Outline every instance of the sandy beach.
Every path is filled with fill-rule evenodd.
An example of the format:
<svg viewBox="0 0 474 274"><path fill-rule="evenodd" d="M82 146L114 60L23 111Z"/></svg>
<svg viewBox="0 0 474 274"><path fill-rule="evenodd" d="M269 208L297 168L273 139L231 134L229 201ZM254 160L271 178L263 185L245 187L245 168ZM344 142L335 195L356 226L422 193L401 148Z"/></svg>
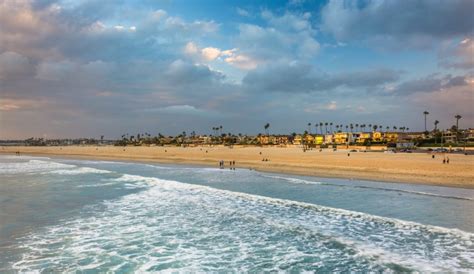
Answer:
<svg viewBox="0 0 474 274"><path fill-rule="evenodd" d="M65 147L2 147L1 153L14 153L19 150L21 154L34 155L46 155L62 157L87 158L115 160L138 161L180 164L194 164L219 167L218 162L221 160L225 161L225 167L229 168L229 161L235 161L235 168L250 168L263 171L323 177L333 177L395 182L426 184L455 187L474 188L474 157L460 154L449 154L450 164L442 164L443 154L436 154L434 160L429 153L394 153L372 152L350 152L350 157L347 150L339 150L335 152L331 150L312 150L303 152L301 148L293 147L284 148L278 147L236 147L232 148L220 146L208 147L138 147L92 146L69 146Z"/></svg>

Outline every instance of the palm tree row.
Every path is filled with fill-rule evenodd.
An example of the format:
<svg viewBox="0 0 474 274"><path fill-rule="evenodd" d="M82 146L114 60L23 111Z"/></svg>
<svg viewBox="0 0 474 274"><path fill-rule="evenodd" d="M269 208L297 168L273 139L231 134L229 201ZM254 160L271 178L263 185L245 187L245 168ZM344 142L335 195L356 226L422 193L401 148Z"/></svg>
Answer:
<svg viewBox="0 0 474 274"><path fill-rule="evenodd" d="M401 131L409 130L409 128L404 126L400 127L394 126L385 126L374 124L357 124L359 123L354 124L352 123L344 125L342 124L335 124L332 122L320 122L318 123L314 123L315 133L318 133L318 127L319 129L319 134L324 135L322 134L327 134L337 132L348 131L353 132L357 132L369 130L377 131L377 129L381 131L385 131L387 132L391 130L396 131L397 129ZM308 132L311 133L311 123L308 123ZM333 129L333 124L335 128L335 132Z"/></svg>

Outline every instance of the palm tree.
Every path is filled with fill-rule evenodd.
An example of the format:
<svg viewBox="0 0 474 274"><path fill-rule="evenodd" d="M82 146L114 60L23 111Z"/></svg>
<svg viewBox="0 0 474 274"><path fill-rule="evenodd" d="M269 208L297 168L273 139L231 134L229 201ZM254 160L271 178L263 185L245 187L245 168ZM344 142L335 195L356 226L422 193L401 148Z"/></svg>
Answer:
<svg viewBox="0 0 474 274"><path fill-rule="evenodd" d="M221 133L222 135L222 131L223 127L221 124L219 127Z"/></svg>
<svg viewBox="0 0 474 274"><path fill-rule="evenodd" d="M270 126L269 122L268 124L267 122L264 126L264 130L265 130L267 137L269 135L269 131L268 130Z"/></svg>
<svg viewBox="0 0 474 274"><path fill-rule="evenodd" d="M310 122L306 125L308 125L308 131L310 135L311 133L311 122Z"/></svg>
<svg viewBox="0 0 474 274"><path fill-rule="evenodd" d="M373 125L373 128L374 132L377 130L378 126L377 125Z"/></svg>
<svg viewBox="0 0 474 274"><path fill-rule="evenodd" d="M425 110L423 113L424 115L424 121L425 133L427 130L427 115L429 115L429 112Z"/></svg>
<svg viewBox="0 0 474 274"><path fill-rule="evenodd" d="M353 131L353 129L354 127L352 123L350 125L351 134Z"/></svg>
<svg viewBox="0 0 474 274"><path fill-rule="evenodd" d="M322 127L324 123L322 122L319 123L321 135L323 135L323 128Z"/></svg>
<svg viewBox="0 0 474 274"><path fill-rule="evenodd" d="M437 130L437 126L439 123L439 121L437 120L435 120L434 125L434 132L438 131Z"/></svg>
<svg viewBox="0 0 474 274"><path fill-rule="evenodd" d="M456 123L456 143L458 143L459 127L459 121L462 117L461 115L457 114L455 115Z"/></svg>
<svg viewBox="0 0 474 274"><path fill-rule="evenodd" d="M336 127L336 132L340 131L339 130L339 125L334 126Z"/></svg>
<svg viewBox="0 0 474 274"><path fill-rule="evenodd" d="M318 124L316 123L314 124L315 128L315 132L317 135L318 129Z"/></svg>
<svg viewBox="0 0 474 274"><path fill-rule="evenodd" d="M456 123L456 127L458 131L459 129L459 120L463 117L461 115L457 114L455 115Z"/></svg>
<svg viewBox="0 0 474 274"><path fill-rule="evenodd" d="M325 129L326 133L325 131L326 135L328 132L327 125L328 127L328 122L325 122Z"/></svg>
<svg viewBox="0 0 474 274"><path fill-rule="evenodd" d="M330 124L330 131L333 133L334 132L332 127L333 125L332 121Z"/></svg>

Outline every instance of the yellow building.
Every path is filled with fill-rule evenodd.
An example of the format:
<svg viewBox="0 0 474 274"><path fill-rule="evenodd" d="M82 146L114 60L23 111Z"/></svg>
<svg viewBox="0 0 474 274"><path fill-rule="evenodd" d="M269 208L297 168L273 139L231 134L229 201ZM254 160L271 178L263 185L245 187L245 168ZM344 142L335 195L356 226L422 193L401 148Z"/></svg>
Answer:
<svg viewBox="0 0 474 274"><path fill-rule="evenodd" d="M269 143L269 136L265 135L259 135L261 136L257 136L257 140L259 144L264 145L268 145Z"/></svg>
<svg viewBox="0 0 474 274"><path fill-rule="evenodd" d="M382 132L373 132L372 135L372 141L375 142L382 142L384 138Z"/></svg>
<svg viewBox="0 0 474 274"><path fill-rule="evenodd" d="M314 140L314 144L319 145L323 144L324 142L324 138L325 140L324 136L318 135L316 136L315 136Z"/></svg>
<svg viewBox="0 0 474 274"><path fill-rule="evenodd" d="M335 137L331 134L326 134L324 137L324 138L323 142L327 144L331 144L334 143L334 138L332 137Z"/></svg>
<svg viewBox="0 0 474 274"><path fill-rule="evenodd" d="M360 144L364 144L367 141L371 141L371 133L365 132L360 132L356 140L356 143Z"/></svg>
<svg viewBox="0 0 474 274"><path fill-rule="evenodd" d="M338 132L334 134L333 139L333 143L336 144L348 144L346 143L350 142L350 133L342 132Z"/></svg>
<svg viewBox="0 0 474 274"><path fill-rule="evenodd" d="M302 136L298 134L294 137L293 142L293 144L296 145L301 145L302 143Z"/></svg>
<svg viewBox="0 0 474 274"><path fill-rule="evenodd" d="M386 132L384 135L384 140L389 143L397 143L399 140L399 134L396 132Z"/></svg>
<svg viewBox="0 0 474 274"><path fill-rule="evenodd" d="M279 135L281 136L276 136L275 139L275 144L282 145L287 145L289 143L289 139L288 136L284 135Z"/></svg>

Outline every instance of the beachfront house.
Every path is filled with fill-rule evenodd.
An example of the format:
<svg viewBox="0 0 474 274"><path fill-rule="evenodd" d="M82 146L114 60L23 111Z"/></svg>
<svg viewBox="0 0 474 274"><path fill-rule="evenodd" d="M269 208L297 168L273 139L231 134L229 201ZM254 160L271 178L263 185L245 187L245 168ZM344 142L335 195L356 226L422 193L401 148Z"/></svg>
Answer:
<svg viewBox="0 0 474 274"><path fill-rule="evenodd" d="M294 136L293 141L293 145L301 145L302 143L303 138L302 137L300 134L298 134Z"/></svg>
<svg viewBox="0 0 474 274"><path fill-rule="evenodd" d="M372 135L372 142L379 143L383 142L384 138L383 133L381 132L373 132Z"/></svg>
<svg viewBox="0 0 474 274"><path fill-rule="evenodd" d="M257 138L258 143L261 145L268 145L270 143L270 139L268 135L258 135Z"/></svg>
<svg viewBox="0 0 474 274"><path fill-rule="evenodd" d="M333 135L334 144L342 145L340 144L347 144L353 142L352 135L351 133L345 132L338 132Z"/></svg>
<svg viewBox="0 0 474 274"><path fill-rule="evenodd" d="M364 144L372 141L372 134L369 132L361 132L357 134L359 135L358 136L355 140L356 143L359 144Z"/></svg>
<svg viewBox="0 0 474 274"><path fill-rule="evenodd" d="M333 144L334 142L333 134L326 134L325 136L324 134L323 143L326 144Z"/></svg>
<svg viewBox="0 0 474 274"><path fill-rule="evenodd" d="M304 137L304 144L309 145L313 145L314 143L314 139L315 139L313 135L309 134L306 134Z"/></svg>
<svg viewBox="0 0 474 274"><path fill-rule="evenodd" d="M384 135L384 141L388 143L397 143L399 141L399 137L400 137L398 132L385 132Z"/></svg>
<svg viewBox="0 0 474 274"><path fill-rule="evenodd" d="M277 135L279 136L275 136L275 144L280 145L287 145L289 142L289 137L286 135Z"/></svg>

